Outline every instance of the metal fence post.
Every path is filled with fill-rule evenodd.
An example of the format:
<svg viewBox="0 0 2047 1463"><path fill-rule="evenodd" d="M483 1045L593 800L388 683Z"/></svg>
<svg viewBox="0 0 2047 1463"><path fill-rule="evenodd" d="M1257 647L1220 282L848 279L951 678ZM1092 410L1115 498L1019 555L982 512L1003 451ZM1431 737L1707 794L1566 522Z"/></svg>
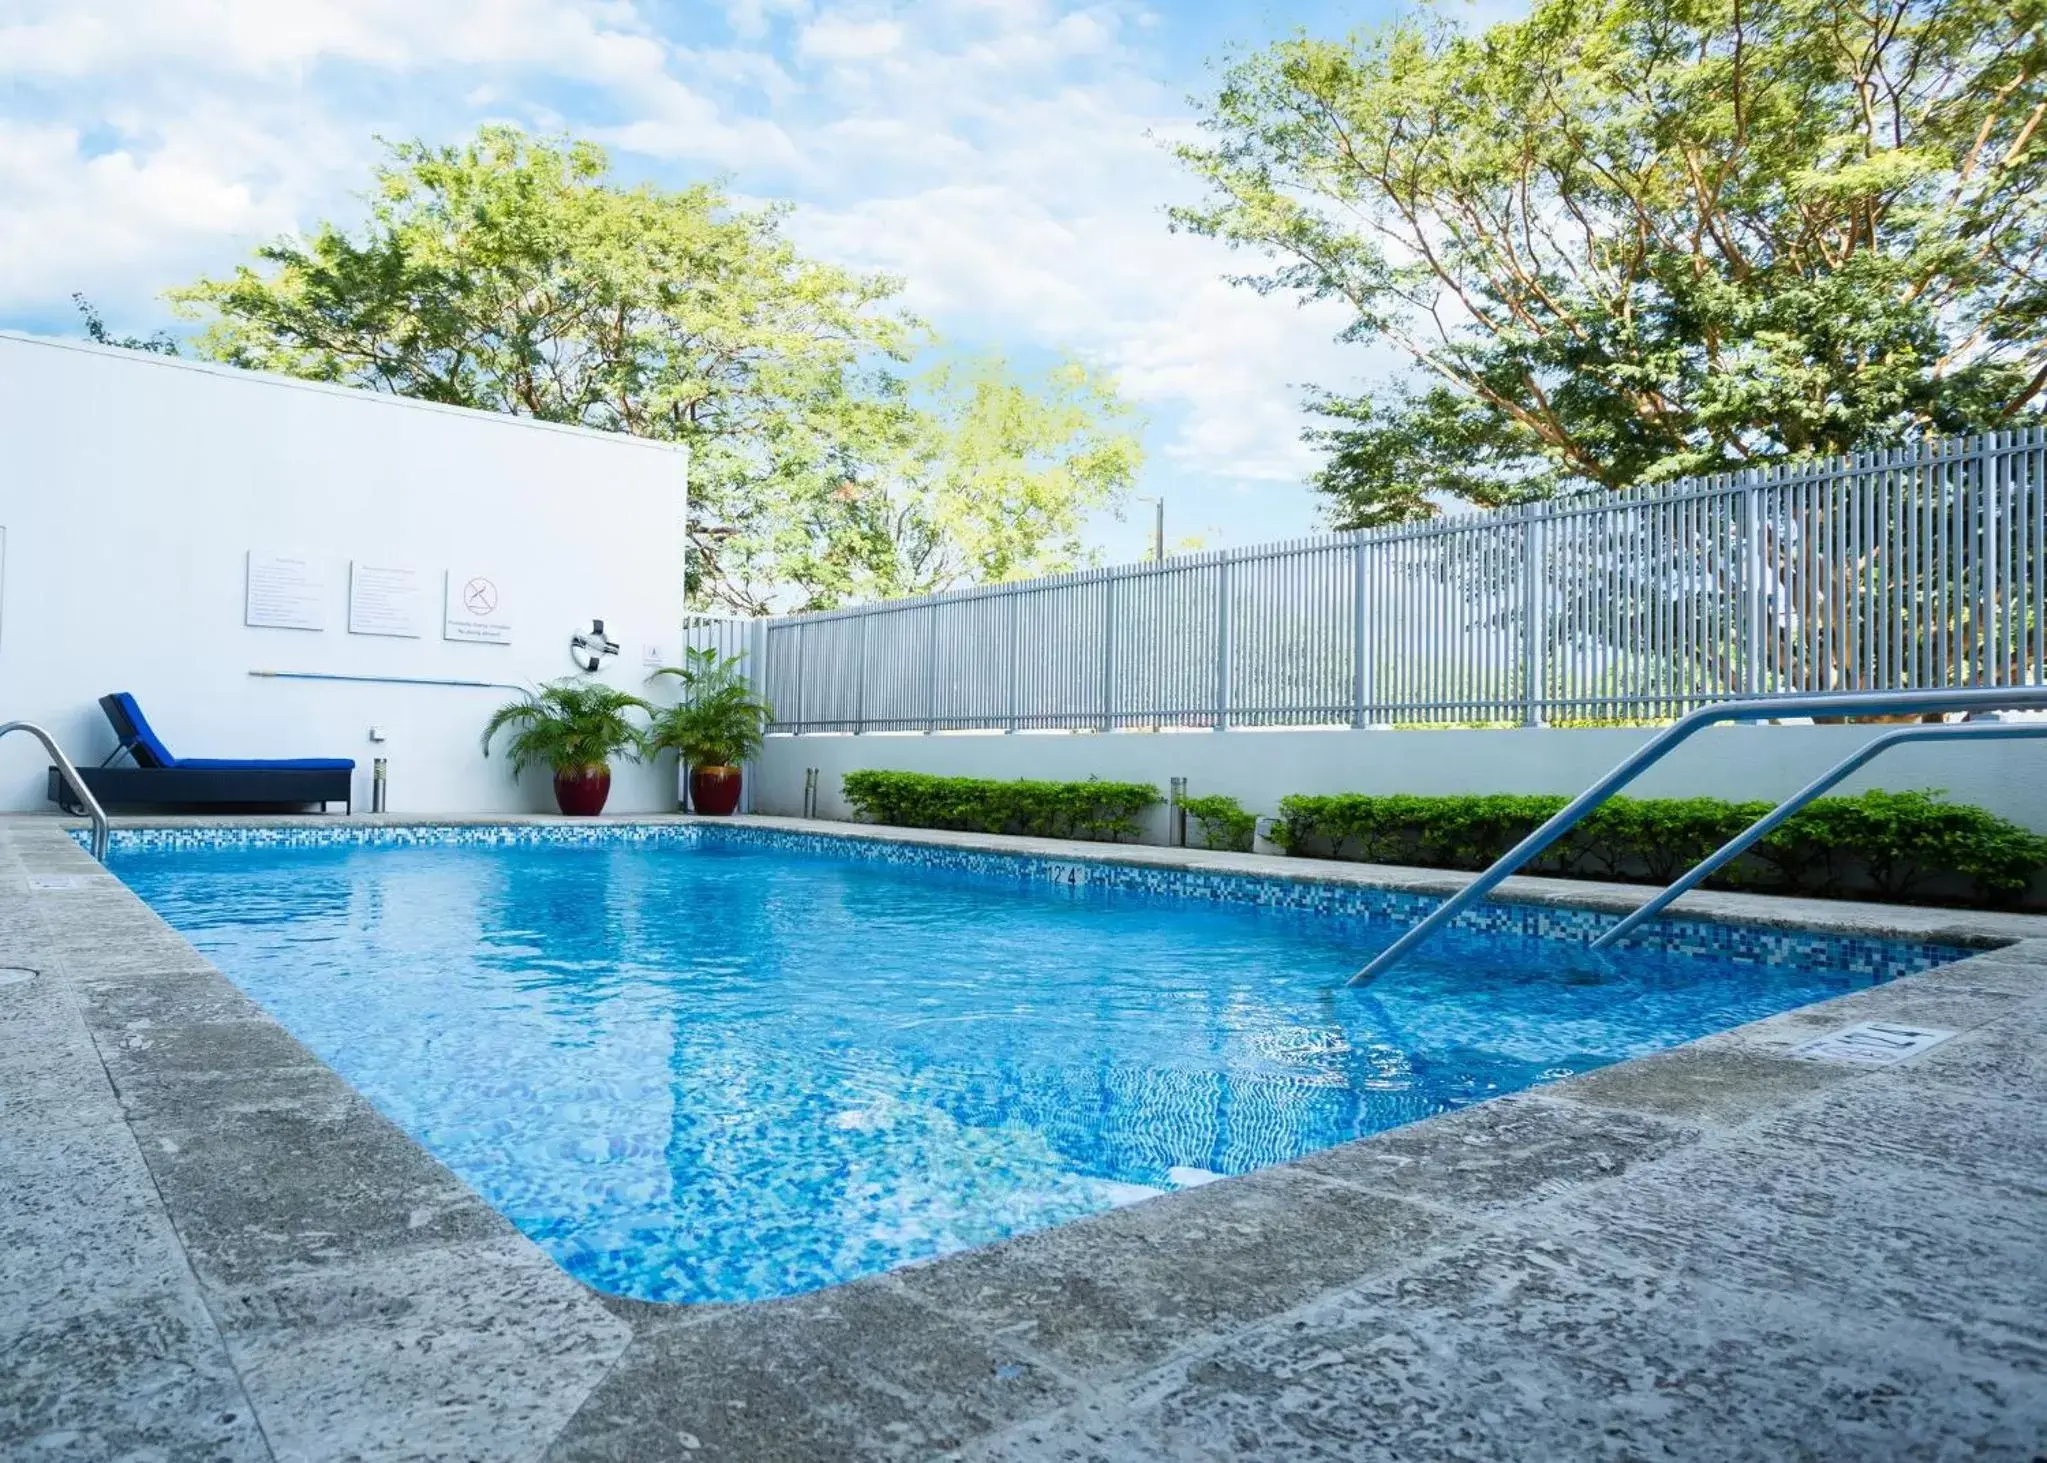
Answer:
<svg viewBox="0 0 2047 1463"><path fill-rule="evenodd" d="M1523 726L1542 726L1546 683L1546 670L1542 651L1546 618L1543 596L1542 554L1544 524L1539 504L1524 509L1524 529L1521 539L1523 562L1523 631L1522 664L1524 703Z"/></svg>
<svg viewBox="0 0 2047 1463"><path fill-rule="evenodd" d="M1018 729L1018 712L1020 688L1020 618L1023 593L1013 588L1007 591L1009 604L1007 670L1007 698L1005 734L1014 734Z"/></svg>
<svg viewBox="0 0 2047 1463"><path fill-rule="evenodd" d="M794 734L800 734L804 731L803 716L805 709L805 647L807 623L799 620L793 627L795 644L793 690L796 711L794 724L791 729Z"/></svg>
<svg viewBox="0 0 2047 1463"><path fill-rule="evenodd" d="M1747 479L1739 499L1739 533L1742 552L1741 573L1742 625L1742 693L1751 697L1764 692L1764 632L1763 545L1761 539L1761 480L1752 468L1745 475Z"/></svg>
<svg viewBox="0 0 2047 1463"><path fill-rule="evenodd" d="M1231 578L1229 553L1225 550L1218 564L1217 637L1214 694L1214 731L1221 732L1229 729L1229 686L1231 651Z"/></svg>
<svg viewBox="0 0 2047 1463"><path fill-rule="evenodd" d="M929 606L930 626L927 641L926 685L926 709L924 734L929 735L935 731L937 716L938 686L938 654L940 607L935 601Z"/></svg>
<svg viewBox="0 0 2047 1463"><path fill-rule="evenodd" d="M756 693L765 698L768 686L768 648L772 623L765 617L752 619L747 625L744 632L749 677ZM756 787L760 759L756 758L742 769L741 811L751 814L757 810Z"/></svg>
<svg viewBox="0 0 2047 1463"><path fill-rule="evenodd" d="M1102 695L1100 721L1102 732L1112 731L1114 724L1115 631L1115 577L1112 572L1103 579L1102 625Z"/></svg>
<svg viewBox="0 0 2047 1463"><path fill-rule="evenodd" d="M1353 542L1353 581L1352 632L1353 649L1352 726L1361 729L1368 724L1368 706L1371 695L1369 664L1373 648L1367 645L1367 592L1368 586L1367 541L1361 537Z"/></svg>
<svg viewBox="0 0 2047 1463"><path fill-rule="evenodd" d="M856 736L864 733L864 720L866 677L866 659L869 616L861 615L856 620L856 672L854 692L854 710L853 731Z"/></svg>

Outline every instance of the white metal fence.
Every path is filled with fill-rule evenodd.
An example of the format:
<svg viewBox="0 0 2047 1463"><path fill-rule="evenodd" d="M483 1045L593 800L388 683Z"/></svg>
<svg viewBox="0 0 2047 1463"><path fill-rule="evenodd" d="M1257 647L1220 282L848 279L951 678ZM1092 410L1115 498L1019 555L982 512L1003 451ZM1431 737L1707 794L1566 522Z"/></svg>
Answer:
<svg viewBox="0 0 2047 1463"><path fill-rule="evenodd" d="M746 648L784 732L1545 722L1665 719L1719 698L1770 693L2039 682L2047 643L2047 433L2035 428L1799 467L1721 476L1382 530L1328 536L752 623L697 620L691 641Z"/></svg>

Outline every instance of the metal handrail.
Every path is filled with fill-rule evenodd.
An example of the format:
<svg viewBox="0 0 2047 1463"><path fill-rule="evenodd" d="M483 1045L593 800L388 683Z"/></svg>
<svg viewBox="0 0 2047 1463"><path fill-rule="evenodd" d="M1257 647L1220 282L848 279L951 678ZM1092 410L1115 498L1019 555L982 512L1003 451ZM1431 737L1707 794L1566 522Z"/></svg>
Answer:
<svg viewBox="0 0 2047 1463"><path fill-rule="evenodd" d="M1591 949L1607 948L1657 915L1672 902L1724 867L1862 766L1896 746L1918 741L2028 739L2047 738L2047 723L1995 724L1933 724L1902 729L1874 739L1815 779L1592 942Z"/></svg>
<svg viewBox="0 0 2047 1463"><path fill-rule="evenodd" d="M107 856L110 840L110 822L103 808L85 784L77 769L48 732L37 724L24 721L13 721L0 725L0 738L14 731L26 732L38 739L53 760L69 788L88 814L92 822L91 853L95 859L104 862Z"/></svg>
<svg viewBox="0 0 2047 1463"><path fill-rule="evenodd" d="M1989 710L2047 710L2047 686L1974 688L1933 691L1836 692L1766 697L1726 702L1700 708L1679 719L1625 759L1369 962L1348 983L1360 985L1383 973L1553 843L1642 772L1707 725L1791 716L1863 716Z"/></svg>

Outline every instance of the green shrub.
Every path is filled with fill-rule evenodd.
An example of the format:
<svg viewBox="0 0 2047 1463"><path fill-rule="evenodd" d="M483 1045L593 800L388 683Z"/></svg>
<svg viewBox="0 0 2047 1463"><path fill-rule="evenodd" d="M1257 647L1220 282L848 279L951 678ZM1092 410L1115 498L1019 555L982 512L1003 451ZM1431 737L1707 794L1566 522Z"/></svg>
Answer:
<svg viewBox="0 0 2047 1463"><path fill-rule="evenodd" d="M1947 803L1935 791L1871 792L1856 796L1816 800L1760 846L1782 872L1819 894L1836 894L1848 869L1857 867L1887 898L1910 899L1927 878L1950 874L1968 878L1986 902L2008 902L2021 895L2047 860L2047 840L1980 807Z"/></svg>
<svg viewBox="0 0 2047 1463"><path fill-rule="evenodd" d="M1492 795L1453 797L1341 795L1291 796L1281 800L1281 825L1274 836L1289 852L1401 865L1479 869L1561 808L1566 799L1533 795Z"/></svg>
<svg viewBox="0 0 2047 1463"><path fill-rule="evenodd" d="M1256 825L1255 817L1243 809L1235 798L1225 795L1216 794L1184 798L1180 805L1187 815L1198 823L1205 846L1211 849L1245 852L1252 850Z"/></svg>
<svg viewBox="0 0 2047 1463"><path fill-rule="evenodd" d="M1159 801L1159 790L1153 785L1089 780L1083 782L1013 781L937 776L909 772L866 770L844 774L842 792L862 819L897 826L1108 841L1136 835L1139 815Z"/></svg>
<svg viewBox="0 0 2047 1463"><path fill-rule="evenodd" d="M2018 897L2047 863L2047 841L1979 807L1947 803L1935 792L1872 792L1816 801L1709 882L1714 885L1832 896L1855 892L1858 878L1887 899L1914 898L1930 879L1961 880L1978 900L1998 904ZM1293 854L1429 867L1481 870L1565 805L1566 798L1535 795L1415 796L1334 795L1285 797L1275 840ZM1615 799L1601 807L1523 871L1666 884L1768 812L1770 803L1700 799Z"/></svg>

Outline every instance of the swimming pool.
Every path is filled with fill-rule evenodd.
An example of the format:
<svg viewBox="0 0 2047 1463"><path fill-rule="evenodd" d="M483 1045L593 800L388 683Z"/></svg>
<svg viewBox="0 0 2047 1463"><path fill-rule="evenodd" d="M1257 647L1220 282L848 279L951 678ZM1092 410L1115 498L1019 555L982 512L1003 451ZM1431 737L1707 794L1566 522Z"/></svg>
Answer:
<svg viewBox="0 0 2047 1463"><path fill-rule="evenodd" d="M604 1291L653 1301L744 1301L803 1291L1264 1165L1955 958L1959 950L1692 923L1600 962L1582 948L1599 915L1501 904L1365 990L1343 981L1429 901L1351 886L1047 860L726 827L541 827L123 832L112 869L260 1004L580 1279Z"/></svg>

